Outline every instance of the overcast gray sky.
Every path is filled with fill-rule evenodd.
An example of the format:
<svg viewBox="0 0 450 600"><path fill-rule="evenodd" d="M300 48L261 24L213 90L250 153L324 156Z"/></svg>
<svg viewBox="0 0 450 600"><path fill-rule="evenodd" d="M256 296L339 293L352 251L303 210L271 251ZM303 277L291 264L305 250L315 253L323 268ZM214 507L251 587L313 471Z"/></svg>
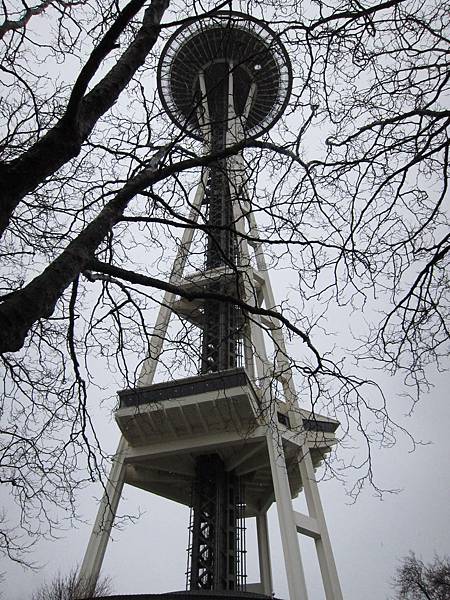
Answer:
<svg viewBox="0 0 450 600"><path fill-rule="evenodd" d="M399 391L387 379L386 390L392 401L392 410L417 438L433 443L417 448L412 454L406 438L400 438L395 447L374 452L375 476L380 487L402 490L394 494L386 493L381 502L368 487L354 504L350 504L341 484L335 481L322 481L320 488L345 600L384 600L389 598L389 583L399 558L412 550L425 560L433 559L433 554L450 554L450 470L450 445L448 432L450 423L449 378L441 375L435 388L417 407L412 417L403 419L406 408L394 394ZM188 509L144 492L125 486L125 497L120 506L120 514L144 512L137 521L114 533L106 555L103 572L112 577L115 592L146 593L183 589L186 560ZM96 486L89 486L80 497L80 511L87 524L63 533L60 539L40 544L34 556L44 567L34 574L16 565L4 564L1 569L7 575L3 584L4 597L9 600L26 600L42 581L81 563L96 510L96 498L101 493ZM283 567L276 513L273 507L270 511L271 543L275 591L280 598L287 598L287 589ZM313 542L300 538L311 600L322 600L323 596ZM106 444L112 450L118 441L119 433L107 410L98 411L97 422ZM253 523L249 523L248 538L249 581L256 581L258 577ZM295 501L297 509L303 510L303 497Z"/></svg>
<svg viewBox="0 0 450 600"><path fill-rule="evenodd" d="M398 396L400 389L398 383L379 373L376 378L382 381L391 412L416 438L431 444L417 447L411 454L411 445L406 437L400 436L396 445L390 449L374 450L373 457L376 481L381 488L401 490L396 493L385 493L381 501L369 487L365 488L356 502L352 503L341 484L334 480L321 482L320 489L345 600L386 600L389 596L389 584L399 559L412 550L426 561L432 559L434 554L450 554L450 404L449 399L450 379L448 375L438 376L436 387L422 400L411 417L405 417L410 404ZM183 589L185 582L188 510L171 502L126 486L125 497L120 506L120 513L143 514L134 523L114 532L107 551L103 572L112 578L114 591L126 593L148 593ZM0 587L6 600L25 600L44 581L81 563L97 508L97 501L101 493L99 486L91 485L80 496L80 514L85 523L61 533L59 539L41 542L32 557L43 566L39 571L33 572L5 561L0 569L6 576ZM275 589L278 598L288 598L276 512L272 506L270 513L272 559ZM313 543L301 537L301 545L311 600L323 600L323 594ZM107 406L94 412L97 427L106 447L112 452L119 442L119 432ZM249 582L258 579L254 524L249 523L248 536ZM91 406L99 406L103 398L100 391L93 390L90 398ZM280 276L276 286L278 302L283 299L284 278ZM341 452L361 457L363 451L357 447ZM294 501L299 510L303 510L303 497ZM101 377L106 381L110 378L104 372Z"/></svg>

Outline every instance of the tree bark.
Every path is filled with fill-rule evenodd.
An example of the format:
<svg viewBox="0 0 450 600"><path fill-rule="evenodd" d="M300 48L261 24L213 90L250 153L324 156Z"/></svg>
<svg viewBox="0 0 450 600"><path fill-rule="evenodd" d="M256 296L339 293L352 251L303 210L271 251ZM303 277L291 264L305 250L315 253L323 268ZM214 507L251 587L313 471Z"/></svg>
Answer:
<svg viewBox="0 0 450 600"><path fill-rule="evenodd" d="M144 0L132 0L120 15L93 53L77 79L65 113L61 119L39 140L26 152L11 162L0 165L0 188L3 192L0 213L0 238L8 226L12 213L25 195L31 192L68 161L78 155L81 148L101 116L110 109L144 61L157 39L160 31L160 21L169 4L169 0L153 0L144 13L142 25L135 38L121 57L108 73L87 95L83 94L103 59L112 48L118 36L130 20L144 4Z"/></svg>
<svg viewBox="0 0 450 600"><path fill-rule="evenodd" d="M7 296L0 306L0 353L17 351L22 347L26 336L31 327L38 319L50 317L54 310L56 303L66 289L84 268L108 233L118 221L131 200L139 191L159 180L162 171L158 171L158 163L161 157L161 151L154 156L149 167L131 179L127 183L87 226L47 268L22 289Z"/></svg>

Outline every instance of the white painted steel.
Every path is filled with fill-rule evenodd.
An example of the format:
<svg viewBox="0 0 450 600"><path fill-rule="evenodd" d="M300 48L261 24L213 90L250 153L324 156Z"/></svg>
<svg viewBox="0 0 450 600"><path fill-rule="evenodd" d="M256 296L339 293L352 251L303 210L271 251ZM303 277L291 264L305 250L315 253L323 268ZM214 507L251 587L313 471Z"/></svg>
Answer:
<svg viewBox="0 0 450 600"><path fill-rule="evenodd" d="M269 423L268 444L276 502L290 596L290 600L307 600L307 592L296 531L314 538L327 600L342 600L340 586L314 472L309 450L307 452L307 459L299 462L309 509L311 516L303 515L293 510L288 476L285 462L283 446L275 432L271 431L272 415L269 409L270 419ZM246 279L249 283L245 299L250 304L254 298L256 287L254 273L250 266L251 262L243 219L242 196L247 194L243 157L241 153L229 160L231 187L234 192L234 209L236 230L241 234L241 252L244 258L242 267L246 268ZM279 372L283 374L281 380L290 421L296 431L302 430L302 419L283 333L279 322L272 319L265 319L271 326L271 333L276 349L276 359ZM266 309L277 309L262 245L255 217L251 210L247 210L245 214L249 224L248 234L252 241L259 278L263 280L262 291L263 302L257 302L260 307L264 302ZM275 375L268 360L261 328L251 328L253 345L259 358L258 365L258 376L264 380L269 376L269 371ZM234 119L234 140L238 142L240 124ZM271 399L266 398L266 407ZM266 387L265 395L269 394Z"/></svg>
<svg viewBox="0 0 450 600"><path fill-rule="evenodd" d="M290 600L307 600L308 598L296 527L294 510L292 504L289 482L282 443L278 438L276 431L268 430L267 439L276 504L281 536L286 574Z"/></svg>
<svg viewBox="0 0 450 600"><path fill-rule="evenodd" d="M88 544L82 565L80 569L79 578L83 585L89 587L94 587L100 573L111 530L123 488L125 471L124 458L128 446L126 440L122 437L112 464L111 470L104 494L99 507L96 519Z"/></svg>
<svg viewBox="0 0 450 600"><path fill-rule="evenodd" d="M309 537L316 539L320 538L320 530L316 519L310 516L300 513L296 511L294 516L295 516L296 527L298 532Z"/></svg>
<svg viewBox="0 0 450 600"><path fill-rule="evenodd" d="M314 470L309 448L304 446L299 462L299 466L302 478L307 505L310 515L317 523L320 534L315 540L316 549L325 592L326 600L343 600L339 580L329 537L322 505L316 480L314 474Z"/></svg>
<svg viewBox="0 0 450 600"><path fill-rule="evenodd" d="M273 587L271 563L269 537L267 517L267 513L261 513L256 516L257 534L258 550L259 564L262 592L270 596L273 592Z"/></svg>
<svg viewBox="0 0 450 600"><path fill-rule="evenodd" d="M200 450L204 453L208 453L212 449L216 448L219 446L242 444L242 435L235 431L219 432L212 434L199 435L195 437L182 440L172 440L144 446L134 447L129 447L125 458L127 461L140 460L153 456L158 457L171 455L185 452L188 453L194 450ZM259 427L248 434L248 439L263 439L267 430L263 427Z"/></svg>
<svg viewBox="0 0 450 600"><path fill-rule="evenodd" d="M150 385L153 381L159 357L161 353L164 341L172 312L172 306L176 296L173 292L165 292L150 341L149 348L149 356L143 363L137 385L139 387ZM190 249L195 229L191 227L184 230L178 251L173 266L168 283L177 284L182 277ZM204 169L203 176L196 192L189 215L189 220L196 223L200 214L200 208L204 198L209 173L209 169Z"/></svg>
<svg viewBox="0 0 450 600"><path fill-rule="evenodd" d="M92 585L97 581L101 568L123 488L125 472L124 455L128 446L125 438L121 437L106 487L98 511L97 515L80 571L80 579ZM137 387L148 385L152 383L172 312L171 306L175 298L174 293L166 292L160 308L149 346L149 356L143 363ZM169 281L174 284L182 275L193 238L194 228L186 228L183 233L180 245L173 266ZM190 221L197 222L205 192L209 171L205 169L202 179L196 191L189 216Z"/></svg>

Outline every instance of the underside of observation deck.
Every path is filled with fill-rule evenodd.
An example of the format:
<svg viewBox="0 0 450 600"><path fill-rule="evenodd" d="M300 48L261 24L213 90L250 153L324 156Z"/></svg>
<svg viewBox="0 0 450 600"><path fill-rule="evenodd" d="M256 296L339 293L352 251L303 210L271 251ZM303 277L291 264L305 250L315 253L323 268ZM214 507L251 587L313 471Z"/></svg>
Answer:
<svg viewBox="0 0 450 600"><path fill-rule="evenodd" d="M188 506L191 502L191 489L196 477L196 460L203 455L217 454L223 462L226 470L235 472L245 488L246 517L252 516L269 507L274 500L274 494L269 456L267 448L267 416L260 402L259 393L242 367L227 372L215 373L120 392L120 405L115 414L116 420L129 445L126 475L127 483ZM285 402L279 402L273 425L281 432L292 497L296 497L303 487L298 465L299 456L305 439L310 447L314 466L318 467L336 442L335 433L338 423L332 419L300 410L301 425L294 427L290 422Z"/></svg>

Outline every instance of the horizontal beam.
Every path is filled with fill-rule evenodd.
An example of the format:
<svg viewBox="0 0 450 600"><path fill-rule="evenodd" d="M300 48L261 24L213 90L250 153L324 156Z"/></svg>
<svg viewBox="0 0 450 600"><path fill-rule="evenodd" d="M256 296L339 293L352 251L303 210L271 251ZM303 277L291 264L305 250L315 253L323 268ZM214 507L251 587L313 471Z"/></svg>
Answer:
<svg viewBox="0 0 450 600"><path fill-rule="evenodd" d="M297 532L301 534L305 535L314 539L320 539L321 535L319 526L317 520L314 518L306 515L297 511L294 511L294 515Z"/></svg>
<svg viewBox="0 0 450 600"><path fill-rule="evenodd" d="M244 448L234 460L229 462L226 467L228 471L234 470L262 449L266 447L265 439L263 443L253 444L250 447L246 452Z"/></svg>

